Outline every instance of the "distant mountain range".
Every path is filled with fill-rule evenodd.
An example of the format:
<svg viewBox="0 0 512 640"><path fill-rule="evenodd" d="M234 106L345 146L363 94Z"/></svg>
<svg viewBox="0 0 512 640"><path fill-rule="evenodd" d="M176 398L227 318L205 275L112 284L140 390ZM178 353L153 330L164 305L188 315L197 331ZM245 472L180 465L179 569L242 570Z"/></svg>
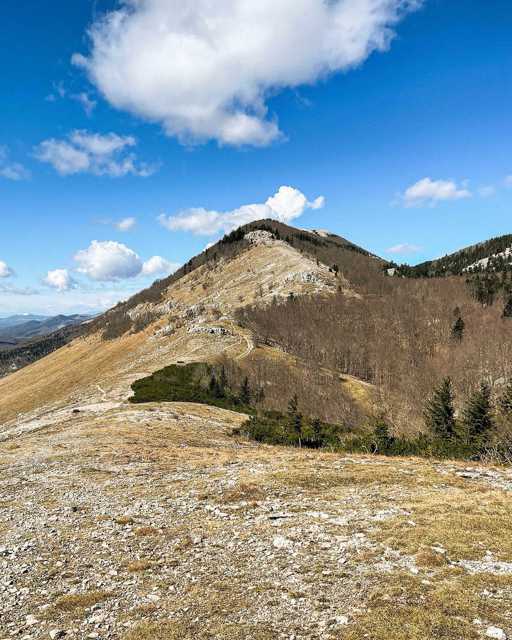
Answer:
<svg viewBox="0 0 512 640"><path fill-rule="evenodd" d="M90 316L78 314L70 315L59 315L50 317L30 314L15 315L4 318L0 318L0 344L17 344L22 341L34 338L48 335L60 329L71 326L80 324L90 319Z"/></svg>

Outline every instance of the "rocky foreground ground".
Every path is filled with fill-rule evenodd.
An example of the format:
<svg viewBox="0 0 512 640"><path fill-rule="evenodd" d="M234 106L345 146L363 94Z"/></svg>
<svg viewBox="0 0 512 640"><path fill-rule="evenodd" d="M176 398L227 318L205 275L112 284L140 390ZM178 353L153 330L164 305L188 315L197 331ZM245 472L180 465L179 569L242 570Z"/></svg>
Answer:
<svg viewBox="0 0 512 640"><path fill-rule="evenodd" d="M420 460L349 456L260 446L229 435L244 419L237 414L193 404L108 407L66 413L5 434L0 444L0 639L85 638L107 640L234 639L459 639L512 637L512 473L506 470Z"/></svg>

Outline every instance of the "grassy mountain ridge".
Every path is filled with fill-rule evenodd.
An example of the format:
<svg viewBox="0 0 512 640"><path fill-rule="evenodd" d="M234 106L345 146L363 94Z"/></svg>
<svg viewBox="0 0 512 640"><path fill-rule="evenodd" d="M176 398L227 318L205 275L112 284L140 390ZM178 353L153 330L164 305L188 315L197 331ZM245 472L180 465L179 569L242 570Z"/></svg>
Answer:
<svg viewBox="0 0 512 640"><path fill-rule="evenodd" d="M396 278L386 276L386 262L344 239L321 231L305 231L265 219L239 228L184 265L182 269L88 323L82 341L71 342L69 355L81 353L74 362L89 360L90 366L67 376L70 385L89 385L92 400L100 388L108 397L123 398L133 382L176 362L213 362L220 357L237 361L242 375L248 377L252 388L265 389L265 409L283 411L294 392L298 395L304 415L359 429L370 417L385 416L394 434L414 435L424 429L423 413L425 402L434 387L447 375L453 380L457 411L461 411L468 397L483 380L492 386L495 399L512 372L512 322L503 316L501 304L482 303L466 285L465 276ZM49 392L43 370L51 365L58 376L69 359L62 352L38 367L41 397ZM24 397L18 394L21 406L26 406ZM67 379L61 385L67 390Z"/></svg>
<svg viewBox="0 0 512 640"><path fill-rule="evenodd" d="M352 282L370 282L386 262L366 250L335 234L297 229L274 220L266 219L243 225L225 236L214 245L191 259L174 273L166 278L155 281L150 287L136 294L95 319L90 325L89 332L102 331L105 338L115 338L125 332L142 330L155 319L151 312L134 320L131 312L140 305L158 305L163 299L166 290L185 276L206 264L216 264L220 259L229 260L247 249L251 245L245 238L246 234L259 230L271 232L275 238L282 240L300 252L311 257L321 263L340 271Z"/></svg>

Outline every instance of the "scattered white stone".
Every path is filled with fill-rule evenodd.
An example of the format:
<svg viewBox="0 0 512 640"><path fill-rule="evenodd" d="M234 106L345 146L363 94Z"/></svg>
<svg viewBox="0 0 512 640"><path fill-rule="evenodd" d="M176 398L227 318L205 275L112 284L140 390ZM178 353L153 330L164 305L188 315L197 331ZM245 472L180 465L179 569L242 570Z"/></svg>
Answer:
<svg viewBox="0 0 512 640"><path fill-rule="evenodd" d="M507 640L507 636L503 629L494 626L490 626L486 631L486 637L491 638L495 640Z"/></svg>
<svg viewBox="0 0 512 640"><path fill-rule="evenodd" d="M259 244L272 244L276 240L272 233L268 231L264 230L254 230L245 234L244 239L252 244L258 245Z"/></svg>
<svg viewBox="0 0 512 640"><path fill-rule="evenodd" d="M274 548L279 549L286 549L291 548L293 543L288 539L281 535L276 535L273 539L273 544Z"/></svg>

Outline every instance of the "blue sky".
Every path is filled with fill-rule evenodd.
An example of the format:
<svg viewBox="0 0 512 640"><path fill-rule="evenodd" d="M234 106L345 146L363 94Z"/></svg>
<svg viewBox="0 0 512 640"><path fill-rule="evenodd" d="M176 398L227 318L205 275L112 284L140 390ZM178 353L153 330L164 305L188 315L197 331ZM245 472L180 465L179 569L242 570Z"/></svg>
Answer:
<svg viewBox="0 0 512 640"><path fill-rule="evenodd" d="M482 1L410 0L405 12L403 0L294 0L216 3L170 0L41 2L28 0L3 7L2 127L0 137L0 314L31 311L47 313L99 310L132 293L191 257L240 221L273 215L300 227L329 229L391 260L417 262L511 230L512 178L512 83L512 10L507 0Z"/></svg>

